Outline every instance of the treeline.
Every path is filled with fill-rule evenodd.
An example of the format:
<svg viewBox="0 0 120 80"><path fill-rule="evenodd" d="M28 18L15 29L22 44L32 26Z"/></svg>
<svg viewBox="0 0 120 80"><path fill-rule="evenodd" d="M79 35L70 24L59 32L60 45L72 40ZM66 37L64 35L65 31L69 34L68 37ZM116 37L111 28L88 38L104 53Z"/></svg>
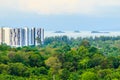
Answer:
<svg viewBox="0 0 120 80"><path fill-rule="evenodd" d="M70 38L66 36L54 36L56 37L51 37L45 38L44 43L45 48L47 46L54 48L58 48L66 44L67 44L72 48L78 48L79 45L80 47L80 43L84 40L86 40L90 42L88 43L92 46L97 48L101 50L101 54L102 53L107 56L116 56L120 55L120 36L116 36L115 38L115 36L111 37L110 36L106 37L108 36L93 37L87 37L83 38L79 37L75 39L76 38Z"/></svg>
<svg viewBox="0 0 120 80"><path fill-rule="evenodd" d="M108 41L112 41L110 42L115 41L116 41L120 40L120 36L115 36L117 37L113 36L114 37L110 36L106 36L94 37L84 37L86 38L79 37L75 39L76 38L70 38L66 36L57 36L53 37L49 37L45 38L44 42L44 46L46 46L50 44L54 44L55 42L59 44L62 43L68 44L73 47L76 45L81 44L79 43L83 40L87 40L91 43L101 41L103 42ZM58 44L57 46L59 46ZM61 46L61 45L60 44L60 46Z"/></svg>
<svg viewBox="0 0 120 80"><path fill-rule="evenodd" d="M0 79L3 80L120 80L120 40L119 42L120 37L99 37L91 38L93 37L87 38L76 38L78 39L69 38L66 36L62 36L60 37L54 37L46 38L45 41L44 45L36 47L32 46L24 47L20 47L16 48L8 46L4 44L0 45Z"/></svg>

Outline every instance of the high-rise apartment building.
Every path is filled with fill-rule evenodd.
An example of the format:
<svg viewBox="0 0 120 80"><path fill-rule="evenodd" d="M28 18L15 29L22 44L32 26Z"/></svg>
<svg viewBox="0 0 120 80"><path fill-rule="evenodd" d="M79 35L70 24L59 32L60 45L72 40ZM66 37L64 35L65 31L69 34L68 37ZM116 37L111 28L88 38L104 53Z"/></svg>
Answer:
<svg viewBox="0 0 120 80"><path fill-rule="evenodd" d="M23 34L22 38L25 42L24 41L24 46L29 46L29 28L25 27L27 28L22 29L24 30L22 36Z"/></svg>
<svg viewBox="0 0 120 80"><path fill-rule="evenodd" d="M31 31L31 45L35 45L36 32L36 28L32 28Z"/></svg>
<svg viewBox="0 0 120 80"><path fill-rule="evenodd" d="M0 45L3 41L3 28L0 28Z"/></svg>
<svg viewBox="0 0 120 80"><path fill-rule="evenodd" d="M25 33L23 33L21 28L12 28L10 32L11 32L10 36L11 35L10 43L11 41L11 46L20 47L24 45L24 41L22 37L25 35L21 35Z"/></svg>
<svg viewBox="0 0 120 80"><path fill-rule="evenodd" d="M30 29L26 27L27 28L0 28L0 45L2 43L6 43L8 45L15 47L19 47L33 45L39 45L40 42L43 41L44 36L41 35L44 35L44 32L41 31L41 28L34 28Z"/></svg>
<svg viewBox="0 0 120 80"><path fill-rule="evenodd" d="M11 45L11 41L10 43L11 37L10 33L11 29L9 28L0 28L0 45L2 43L6 43L7 45Z"/></svg>
<svg viewBox="0 0 120 80"><path fill-rule="evenodd" d="M41 32L41 43L44 44L44 29L42 29Z"/></svg>
<svg viewBox="0 0 120 80"><path fill-rule="evenodd" d="M44 29L40 28L32 28L31 31L31 44L34 45L39 45L43 44L44 38Z"/></svg>

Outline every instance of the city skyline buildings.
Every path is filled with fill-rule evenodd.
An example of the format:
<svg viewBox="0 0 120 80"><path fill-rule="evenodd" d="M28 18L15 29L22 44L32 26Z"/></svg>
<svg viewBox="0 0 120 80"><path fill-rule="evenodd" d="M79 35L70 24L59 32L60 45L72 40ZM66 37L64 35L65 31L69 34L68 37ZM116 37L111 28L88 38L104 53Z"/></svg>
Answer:
<svg viewBox="0 0 120 80"><path fill-rule="evenodd" d="M40 28L34 28L36 27L32 28L26 28L28 27L20 28L13 28L5 27L1 27L0 30L0 44L4 43L10 46L14 47L18 47L27 46L34 45L35 46L43 44L44 38L44 29ZM39 43L38 41L37 37L38 39L39 37Z"/></svg>

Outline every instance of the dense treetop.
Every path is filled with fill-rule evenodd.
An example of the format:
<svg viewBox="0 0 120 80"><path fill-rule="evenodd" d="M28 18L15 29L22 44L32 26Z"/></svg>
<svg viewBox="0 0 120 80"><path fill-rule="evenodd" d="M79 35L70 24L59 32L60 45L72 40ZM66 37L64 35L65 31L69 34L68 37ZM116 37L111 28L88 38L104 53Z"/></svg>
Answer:
<svg viewBox="0 0 120 80"><path fill-rule="evenodd" d="M36 47L34 46L20 47L16 48L8 46L4 44L0 44L0 79L3 80L51 80L120 80L120 36L116 37L97 37L91 38L93 37L85 38L79 38L73 39L75 38L69 38L66 36L60 36L56 37L51 37L45 38L45 40L44 45L40 45Z"/></svg>

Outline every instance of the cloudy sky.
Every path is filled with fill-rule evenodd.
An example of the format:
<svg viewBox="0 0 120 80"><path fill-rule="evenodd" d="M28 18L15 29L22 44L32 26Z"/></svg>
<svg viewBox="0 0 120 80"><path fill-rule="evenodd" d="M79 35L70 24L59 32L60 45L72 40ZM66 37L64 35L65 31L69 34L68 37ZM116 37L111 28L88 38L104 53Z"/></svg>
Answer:
<svg viewBox="0 0 120 80"><path fill-rule="evenodd" d="M120 31L120 0L0 0L0 26L19 27L27 26L30 27L42 27L46 29L47 30L104 30L108 31L115 30Z"/></svg>

